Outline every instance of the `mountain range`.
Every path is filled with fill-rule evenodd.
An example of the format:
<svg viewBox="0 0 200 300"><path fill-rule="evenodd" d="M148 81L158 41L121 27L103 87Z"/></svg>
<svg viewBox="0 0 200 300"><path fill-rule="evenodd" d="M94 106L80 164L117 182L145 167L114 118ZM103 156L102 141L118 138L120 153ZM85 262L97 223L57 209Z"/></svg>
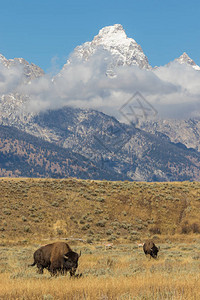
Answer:
<svg viewBox="0 0 200 300"><path fill-rule="evenodd" d="M154 107L139 94L139 98L134 105L135 110L132 115L136 114L135 104L140 104L143 100L143 118L137 115L141 122L136 122L132 119L125 123L106 113L90 108L89 104L93 101L91 89L99 82L97 99L100 103L110 92L110 86L115 85L120 78L119 71L131 70L132 74L137 73L140 77L145 75L154 79L163 67L152 68L141 47L132 38L128 38L121 24L103 28L93 40L75 48L74 52L57 75L49 79L42 69L34 64L30 64L22 58L8 59L0 54L0 72L4 79L4 85L0 85L0 176L55 177L60 178L69 176L86 179L158 181L200 180L200 144L199 140L200 132L200 122L197 117L185 119L148 118L147 111L156 116ZM198 76L200 67L184 52L179 58L165 66L165 70L175 64L186 66L190 72ZM88 102L88 108L79 108L80 96L77 89ZM80 72L82 77L77 79L76 86L72 80ZM50 99L53 107L45 106ZM72 108L73 100L76 105ZM57 107L56 103L63 104ZM104 87L109 84L109 89Z"/></svg>

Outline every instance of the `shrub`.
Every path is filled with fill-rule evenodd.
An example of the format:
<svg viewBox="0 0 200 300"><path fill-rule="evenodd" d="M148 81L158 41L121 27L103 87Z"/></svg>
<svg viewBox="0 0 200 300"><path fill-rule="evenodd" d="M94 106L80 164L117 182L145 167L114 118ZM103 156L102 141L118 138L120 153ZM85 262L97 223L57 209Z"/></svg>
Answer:
<svg viewBox="0 0 200 300"><path fill-rule="evenodd" d="M63 230L58 228L57 229L57 233L58 235L62 235L63 234Z"/></svg>
<svg viewBox="0 0 200 300"><path fill-rule="evenodd" d="M96 201L101 202L105 202L105 199L100 197L96 199Z"/></svg>
<svg viewBox="0 0 200 300"><path fill-rule="evenodd" d="M160 228L155 226L155 227L150 228L149 230L151 234L161 234L161 232Z"/></svg>
<svg viewBox="0 0 200 300"><path fill-rule="evenodd" d="M140 225L135 225L135 228L138 230L142 230L144 227L142 224Z"/></svg>
<svg viewBox="0 0 200 300"><path fill-rule="evenodd" d="M31 231L30 227L29 226L25 226L24 229L25 232L30 233Z"/></svg>
<svg viewBox="0 0 200 300"><path fill-rule="evenodd" d="M129 239L131 241L137 241L138 240L138 236L130 236Z"/></svg>
<svg viewBox="0 0 200 300"><path fill-rule="evenodd" d="M103 213L103 210L102 210L98 208L98 210L97 208L94 212L94 214L99 214Z"/></svg>
<svg viewBox="0 0 200 300"><path fill-rule="evenodd" d="M26 222L27 220L28 219L24 216L22 216L22 221Z"/></svg>
<svg viewBox="0 0 200 300"><path fill-rule="evenodd" d="M59 205L59 203L55 201L51 204L51 205L55 207L58 207Z"/></svg>
<svg viewBox="0 0 200 300"><path fill-rule="evenodd" d="M8 209L4 209L3 212L5 215L11 215L11 211Z"/></svg>
<svg viewBox="0 0 200 300"><path fill-rule="evenodd" d="M89 226L91 225L87 224L85 225L80 229L85 230L87 230L91 227Z"/></svg>
<svg viewBox="0 0 200 300"><path fill-rule="evenodd" d="M120 228L127 229L127 224L123 222L123 223L120 224Z"/></svg>
<svg viewBox="0 0 200 300"><path fill-rule="evenodd" d="M188 234L190 231L191 230L187 221L182 225L181 232L183 234Z"/></svg>
<svg viewBox="0 0 200 300"><path fill-rule="evenodd" d="M134 230L130 231L130 234L133 235L137 235L139 233L136 231L132 231Z"/></svg>
<svg viewBox="0 0 200 300"><path fill-rule="evenodd" d="M95 224L97 225L95 226L104 227L105 227L106 221L107 220L101 220Z"/></svg>
<svg viewBox="0 0 200 300"><path fill-rule="evenodd" d="M87 238L86 242L90 244L92 244L93 240L92 238Z"/></svg>
<svg viewBox="0 0 200 300"><path fill-rule="evenodd" d="M118 226L119 228L120 224L118 221L115 221L111 223L112 226L116 226L117 227Z"/></svg>
<svg viewBox="0 0 200 300"><path fill-rule="evenodd" d="M112 235L113 231L114 230L108 229L106 232L107 235Z"/></svg>
<svg viewBox="0 0 200 300"><path fill-rule="evenodd" d="M86 220L89 222L93 222L93 218L90 217Z"/></svg>
<svg viewBox="0 0 200 300"><path fill-rule="evenodd" d="M193 233L200 233L200 229L198 224L197 223L193 223L192 225L191 223L191 229Z"/></svg>
<svg viewBox="0 0 200 300"><path fill-rule="evenodd" d="M111 241L116 240L116 236L114 235L112 235L106 240Z"/></svg>
<svg viewBox="0 0 200 300"><path fill-rule="evenodd" d="M192 259L197 260L199 260L200 258L200 254L198 253L194 253L194 256L193 254Z"/></svg>
<svg viewBox="0 0 200 300"><path fill-rule="evenodd" d="M37 209L34 204L33 205L29 207L29 211L32 211L37 210Z"/></svg>

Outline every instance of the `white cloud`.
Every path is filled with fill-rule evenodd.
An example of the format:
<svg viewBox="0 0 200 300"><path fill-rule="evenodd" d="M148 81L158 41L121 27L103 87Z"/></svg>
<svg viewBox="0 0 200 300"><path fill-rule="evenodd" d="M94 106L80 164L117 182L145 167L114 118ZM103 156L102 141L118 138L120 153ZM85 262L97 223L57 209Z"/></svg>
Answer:
<svg viewBox="0 0 200 300"><path fill-rule="evenodd" d="M163 81L176 85L179 89L177 92L167 95L164 94L162 98L157 101L157 104L160 110L162 115L166 115L167 117L189 118L199 114L200 110L200 71L197 71L190 66L177 63L179 62L173 62L168 66L160 67L153 72Z"/></svg>
<svg viewBox="0 0 200 300"><path fill-rule="evenodd" d="M168 66L161 67L154 70L142 70L135 66L127 66L119 67L115 69L116 76L111 78L106 75L107 66L113 62L106 51L99 51L84 63L73 57L71 59L71 63L64 67L58 75L53 78L47 75L36 79L27 85L21 85L20 77L22 73L19 69L7 70L1 66L0 71L0 79L2 75L3 82L0 82L0 92L5 93L10 91L18 86L18 91L30 95L29 111L33 111L37 112L41 110L62 108L65 104L77 107L98 109L106 113L108 113L120 118L119 109L136 91L140 92L151 105L158 111L158 115L171 118L169 117L187 118L198 114L200 110L200 72L195 70L191 67L177 63L173 63Z"/></svg>
<svg viewBox="0 0 200 300"><path fill-rule="evenodd" d="M1 62L0 64L0 96L4 94L7 94L14 91L22 84L23 74L23 68L20 66L14 66L11 68L9 68L5 67Z"/></svg>

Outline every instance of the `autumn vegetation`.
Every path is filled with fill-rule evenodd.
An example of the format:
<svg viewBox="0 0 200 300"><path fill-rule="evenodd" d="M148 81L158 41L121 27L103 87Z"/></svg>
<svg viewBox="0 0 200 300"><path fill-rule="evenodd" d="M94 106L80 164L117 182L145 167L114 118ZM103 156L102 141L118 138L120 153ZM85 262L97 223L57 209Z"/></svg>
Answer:
<svg viewBox="0 0 200 300"><path fill-rule="evenodd" d="M1 199L0 204L1 213L0 218L0 299L118 299L200 299L200 225L199 221L200 201L200 183L194 182L154 183L78 180L73 178L65 179L32 179L20 178L16 179L2 178L0 182ZM79 264L78 272L83 274L82 278L70 279L70 275L51 277L47 270L43 275L37 273L36 267L27 267L33 260L33 252L42 245L65 238L73 250L82 252ZM146 258L142 249L138 244L149 238L153 239L156 244L161 247L157 260ZM105 243L113 243L113 249L105 250Z"/></svg>

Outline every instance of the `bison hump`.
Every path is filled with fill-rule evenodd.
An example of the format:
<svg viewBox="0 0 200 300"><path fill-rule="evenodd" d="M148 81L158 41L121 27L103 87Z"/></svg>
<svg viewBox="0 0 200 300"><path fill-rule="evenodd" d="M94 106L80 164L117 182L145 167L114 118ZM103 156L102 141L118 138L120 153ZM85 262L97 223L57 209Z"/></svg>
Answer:
<svg viewBox="0 0 200 300"><path fill-rule="evenodd" d="M54 244L52 249L50 261L52 262L61 258L66 253L70 251L72 251L68 244L64 242L58 242L54 243Z"/></svg>

